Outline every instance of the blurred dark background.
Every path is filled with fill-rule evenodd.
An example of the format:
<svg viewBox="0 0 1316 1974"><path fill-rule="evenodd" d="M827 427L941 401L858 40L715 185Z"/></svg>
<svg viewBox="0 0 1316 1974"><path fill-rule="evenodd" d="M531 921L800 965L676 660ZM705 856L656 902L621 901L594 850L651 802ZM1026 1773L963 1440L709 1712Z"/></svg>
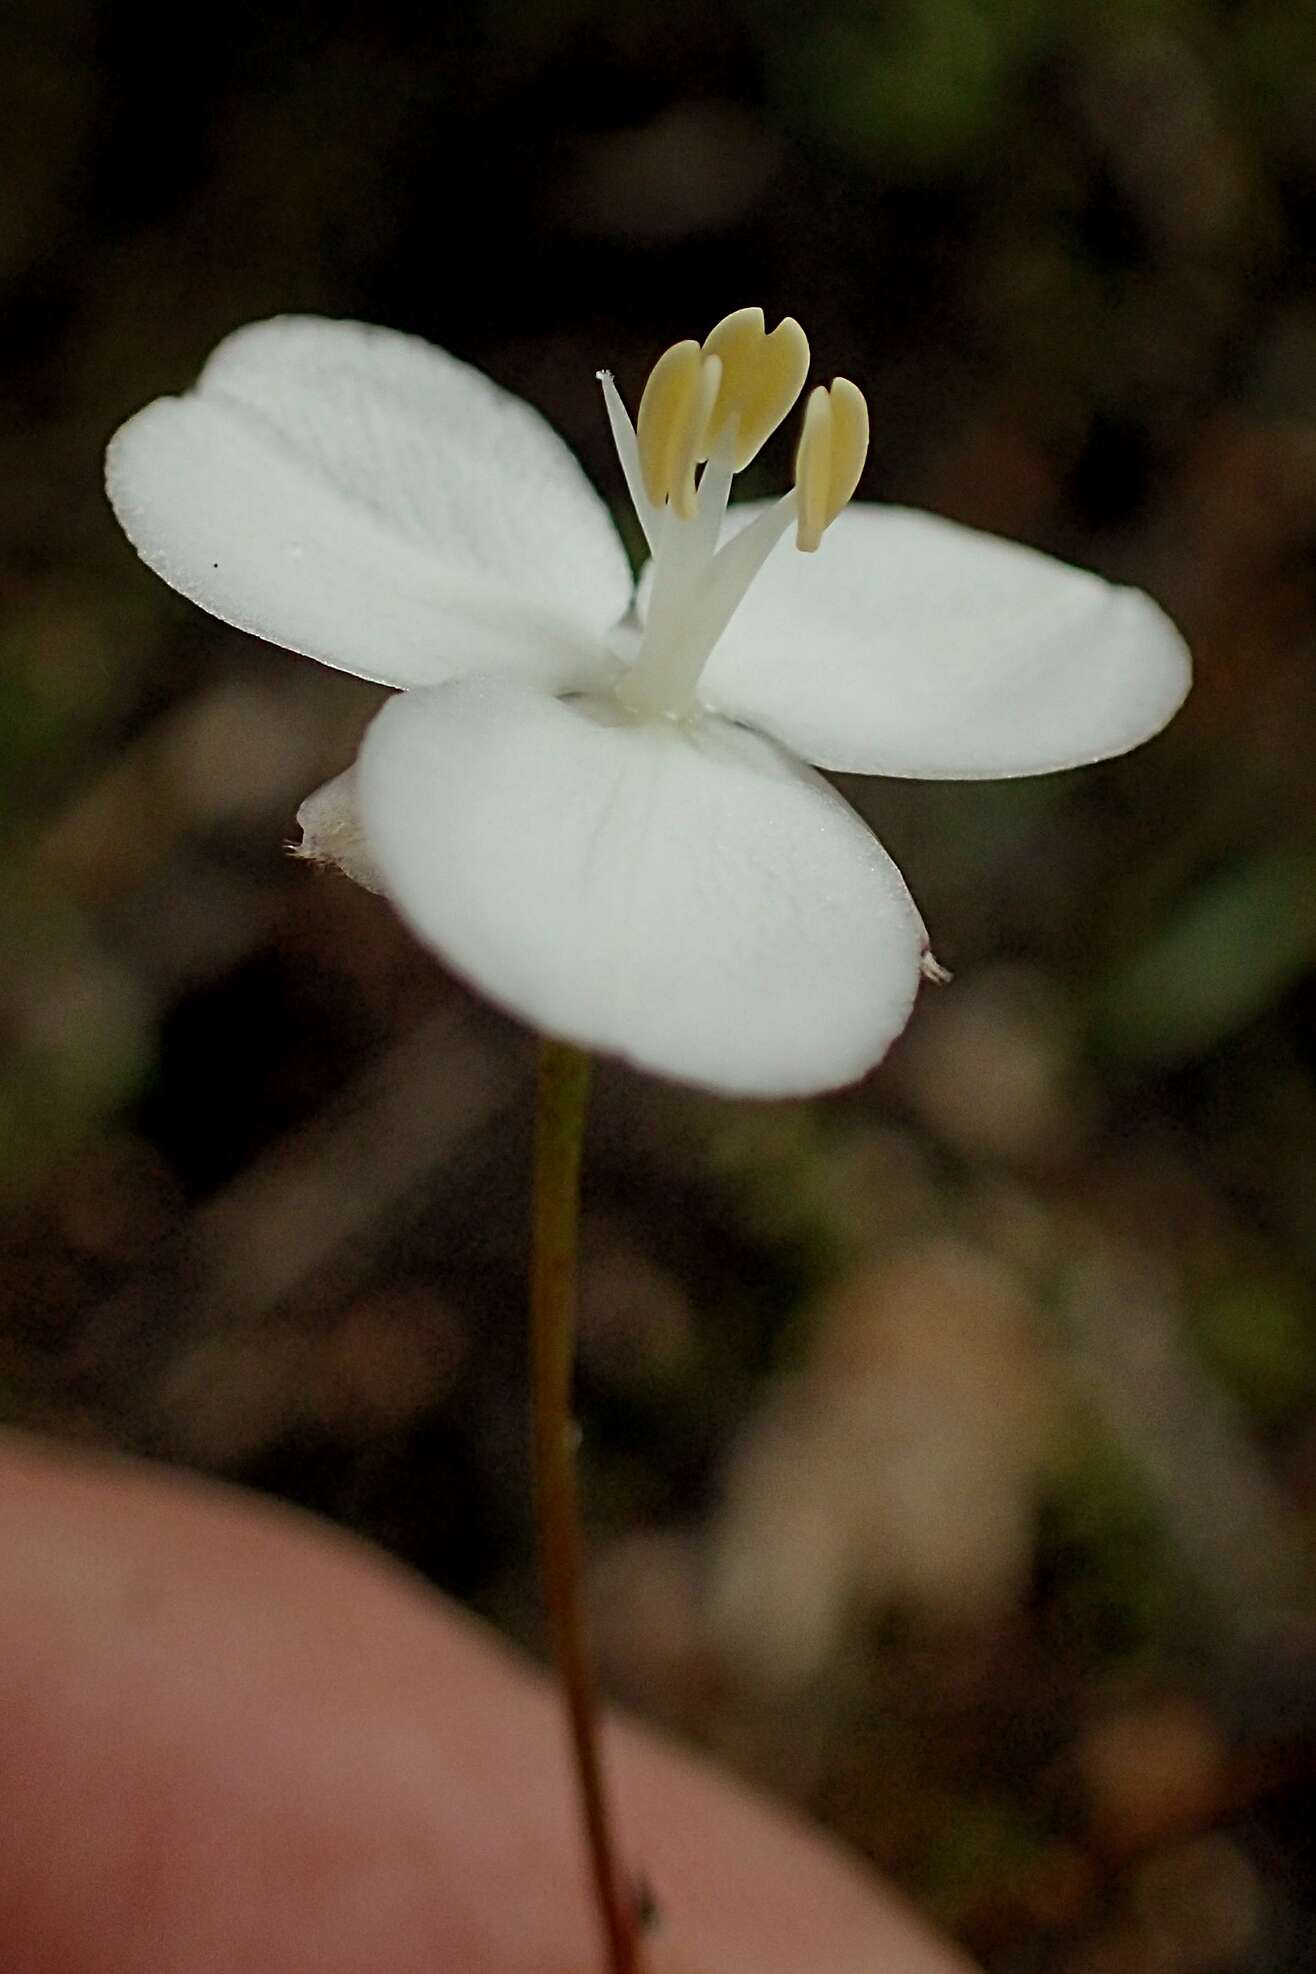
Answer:
<svg viewBox="0 0 1316 1974"><path fill-rule="evenodd" d="M11 0L0 22L0 795L7 840L0 872L0 1412L9 1422L219 1473L313 1506L389 1546L535 1649L540 1645L523 1440L522 1304L533 1044L419 953L381 902L282 855L301 796L347 761L377 693L213 624L140 568L102 502L99 455L115 424L153 395L182 388L227 329L284 309L386 320L447 346L543 407L614 501L620 492L594 376L607 363L632 401L657 351L748 301L804 319L819 371L860 380L874 409L866 495L935 508L1146 586L1176 616L1197 654L1197 689L1171 732L1121 763L999 787L857 784L847 789L904 865L955 985L925 994L906 1038L865 1087L809 1106L736 1106L603 1068L589 1149L582 1381L601 1653L609 1688L844 1835L996 1970L1066 1974L1232 1974L1310 1965L1316 1723L1316 1319L1316 803L1316 14L1293 0L730 0L720 7L585 0L223 8L191 22L104 0Z"/></svg>

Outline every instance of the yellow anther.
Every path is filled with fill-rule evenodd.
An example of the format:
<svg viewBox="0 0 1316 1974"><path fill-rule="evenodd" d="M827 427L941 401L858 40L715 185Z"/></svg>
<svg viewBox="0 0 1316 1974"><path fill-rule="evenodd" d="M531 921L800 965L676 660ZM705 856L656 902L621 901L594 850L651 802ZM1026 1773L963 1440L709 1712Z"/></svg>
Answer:
<svg viewBox="0 0 1316 1974"><path fill-rule="evenodd" d="M830 388L819 386L810 393L796 462L797 548L807 552L817 550L825 531L847 505L857 486L868 450L869 422L866 401L857 387L847 379L837 377Z"/></svg>
<svg viewBox="0 0 1316 1974"><path fill-rule="evenodd" d="M722 360L721 384L703 440L702 458L710 456L729 431L733 469L741 472L796 403L809 369L809 345L801 326L791 317L784 318L771 333L765 333L763 309L749 306L723 318L704 340L703 353Z"/></svg>
<svg viewBox="0 0 1316 1974"><path fill-rule="evenodd" d="M705 455L702 442L721 384L722 364L717 355L705 355L696 341L688 340L672 346L659 358L646 384L639 407L636 434L641 473L647 497L658 507L669 500L682 519L692 519L696 510L695 468Z"/></svg>

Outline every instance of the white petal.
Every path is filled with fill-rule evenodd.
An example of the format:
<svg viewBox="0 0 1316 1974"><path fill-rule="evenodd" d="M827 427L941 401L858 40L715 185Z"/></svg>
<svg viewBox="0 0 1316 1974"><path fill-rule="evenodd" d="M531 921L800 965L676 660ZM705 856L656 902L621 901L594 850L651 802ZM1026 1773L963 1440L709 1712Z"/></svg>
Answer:
<svg viewBox="0 0 1316 1974"><path fill-rule="evenodd" d="M359 792L368 846L385 888L421 938L493 999L547 1033L622 1056L655 1072L734 1094L789 1095L840 1085L864 1074L905 1024L917 989L924 929L896 868L854 813L818 778L763 738L712 720L691 732L669 722L621 723L611 702L558 701L503 680L482 677L389 701L368 730L359 765Z"/></svg>
<svg viewBox="0 0 1316 1974"><path fill-rule="evenodd" d="M1122 753L1159 732L1180 705L1190 684L1190 660L1178 632L1151 599L1020 546L908 510L856 504L842 513L815 554L801 554L786 540L775 549L731 621L700 682L700 697L713 709L761 728L810 761L833 770L919 778L1007 778L1071 767ZM731 512L742 525L761 509L753 504Z"/></svg>
<svg viewBox="0 0 1316 1974"><path fill-rule="evenodd" d="M395 685L427 684L489 666L548 685L583 684L599 676L603 634L627 606L632 586L626 556L607 511L567 448L538 413L472 368L415 338L351 323L287 317L242 328L216 348L192 393L155 401L118 431L107 456L107 485L117 516L141 555L172 586L226 622L360 676Z"/></svg>

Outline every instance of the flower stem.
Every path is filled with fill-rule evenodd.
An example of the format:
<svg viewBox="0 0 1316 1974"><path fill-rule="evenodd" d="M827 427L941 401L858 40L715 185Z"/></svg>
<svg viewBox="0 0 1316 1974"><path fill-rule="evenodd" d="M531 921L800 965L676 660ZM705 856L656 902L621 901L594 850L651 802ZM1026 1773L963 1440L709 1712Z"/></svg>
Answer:
<svg viewBox="0 0 1316 1974"><path fill-rule="evenodd" d="M643 1974L635 1904L618 1870L598 1745L598 1709L583 1608L583 1549L578 1500L577 1431L572 1412L580 1174L590 1063L588 1055L568 1044L545 1039L540 1057L535 1153L531 1302L532 1410L538 1530L544 1588L556 1663L564 1696L598 1912L606 1942L608 1974Z"/></svg>

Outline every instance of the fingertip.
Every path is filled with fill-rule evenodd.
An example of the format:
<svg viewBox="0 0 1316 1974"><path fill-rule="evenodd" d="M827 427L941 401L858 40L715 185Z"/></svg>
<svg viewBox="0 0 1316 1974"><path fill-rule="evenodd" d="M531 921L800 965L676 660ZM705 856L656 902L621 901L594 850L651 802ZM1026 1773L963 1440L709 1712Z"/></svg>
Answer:
<svg viewBox="0 0 1316 1974"><path fill-rule="evenodd" d="M0 1776L0 1886L8 1974L337 1974L434 1974L581 1974L599 1962L556 1699L542 1677L399 1565L313 1519L222 1487L126 1462L61 1453L16 1435L0 1438L0 1734L8 1754ZM965 1974L966 1963L841 1851L699 1761L628 1722L610 1725L607 1749L627 1854L651 1881L662 1917L652 1945L650 1974Z"/></svg>

